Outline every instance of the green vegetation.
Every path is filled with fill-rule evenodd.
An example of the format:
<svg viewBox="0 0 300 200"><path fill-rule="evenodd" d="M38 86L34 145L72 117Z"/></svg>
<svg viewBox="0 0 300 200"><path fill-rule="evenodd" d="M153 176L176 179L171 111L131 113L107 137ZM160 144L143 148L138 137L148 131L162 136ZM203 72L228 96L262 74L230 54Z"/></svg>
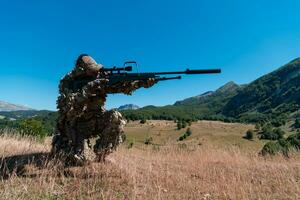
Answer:
<svg viewBox="0 0 300 200"><path fill-rule="evenodd" d="M141 124L145 124L146 123L146 119L141 119L140 122Z"/></svg>
<svg viewBox="0 0 300 200"><path fill-rule="evenodd" d="M47 135L47 133L42 124L41 121L40 121L33 119L27 119L22 121L21 121L18 128L20 133L23 135L33 136L36 137L40 139L44 139Z"/></svg>
<svg viewBox="0 0 300 200"><path fill-rule="evenodd" d="M284 125L290 120L294 118L294 113L300 109L300 99L299 95L300 91L300 59L296 59L281 68L258 79L247 85L240 86L232 82L228 83L214 92L208 92L201 95L176 102L175 104L161 107L149 106L136 110L129 110L121 112L128 119L134 120L143 119L180 120L186 119L195 120L214 120L228 122L257 123L262 124L269 123L276 128ZM299 119L294 126L300 127Z"/></svg>
<svg viewBox="0 0 300 200"><path fill-rule="evenodd" d="M290 135L287 139L287 140L291 145L291 146L297 150L300 150L300 132L299 130L296 134Z"/></svg>
<svg viewBox="0 0 300 200"><path fill-rule="evenodd" d="M254 131L253 130L249 130L246 132L246 136L245 134L244 138L249 140L253 140L254 136Z"/></svg>
<svg viewBox="0 0 300 200"><path fill-rule="evenodd" d="M294 126L296 129L300 129L300 119L299 118L295 120Z"/></svg>
<svg viewBox="0 0 300 200"><path fill-rule="evenodd" d="M266 143L261 151L261 154L264 155L274 155L280 153L281 153L286 156L288 156L289 152L292 150L300 151L300 131L299 131L295 134L290 135L287 139L282 138L275 142L270 142Z"/></svg>
<svg viewBox="0 0 300 200"><path fill-rule="evenodd" d="M178 121L177 124L177 129L179 130L183 128L186 128L187 124L187 122L183 120L184 121Z"/></svg>
<svg viewBox="0 0 300 200"><path fill-rule="evenodd" d="M55 126L56 122L57 114L56 112L46 111L35 111L29 110L31 111L21 111L5 112L1 112L1 116L2 115L6 117L2 119L0 119L0 129L8 128L17 129L21 130L25 135L30 135L35 136L39 138L43 138L47 135L53 135L55 130ZM36 134L32 132L36 131ZM13 119L15 120L10 120Z"/></svg>
<svg viewBox="0 0 300 200"><path fill-rule="evenodd" d="M147 145L152 144L153 140L153 138L152 137L148 137L144 140L146 141L143 143Z"/></svg>
<svg viewBox="0 0 300 200"><path fill-rule="evenodd" d="M182 141L191 135L192 135L192 132L190 128L188 128L185 133L181 136L180 136L178 140L181 141Z"/></svg>
<svg viewBox="0 0 300 200"><path fill-rule="evenodd" d="M279 128L274 128L270 125L267 125L263 127L261 133L260 131L261 136L260 139L275 140L277 140L282 139L285 134L285 132Z"/></svg>

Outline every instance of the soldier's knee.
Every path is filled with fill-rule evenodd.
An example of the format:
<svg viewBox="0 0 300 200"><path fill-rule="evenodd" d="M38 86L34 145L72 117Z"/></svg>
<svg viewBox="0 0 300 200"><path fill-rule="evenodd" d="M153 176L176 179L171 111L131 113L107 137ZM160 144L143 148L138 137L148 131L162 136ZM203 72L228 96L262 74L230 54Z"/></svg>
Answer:
<svg viewBox="0 0 300 200"><path fill-rule="evenodd" d="M127 123L126 122L122 116L121 113L115 110L109 110L111 111L107 111L106 115L105 115L107 119L112 124L117 124L123 126Z"/></svg>

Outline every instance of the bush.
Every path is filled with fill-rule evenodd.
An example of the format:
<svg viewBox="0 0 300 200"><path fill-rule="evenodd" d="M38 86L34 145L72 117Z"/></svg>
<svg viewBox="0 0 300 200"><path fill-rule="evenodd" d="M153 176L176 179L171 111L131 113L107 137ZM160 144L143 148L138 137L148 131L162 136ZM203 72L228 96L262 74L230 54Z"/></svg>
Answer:
<svg viewBox="0 0 300 200"><path fill-rule="evenodd" d="M298 129L299 127L300 129L300 119L296 119L294 125L294 127Z"/></svg>
<svg viewBox="0 0 300 200"><path fill-rule="evenodd" d="M279 128L273 129L269 126L264 126L262 130L260 139L275 140L282 139L285 133L284 131Z"/></svg>
<svg viewBox="0 0 300 200"><path fill-rule="evenodd" d="M146 119L144 119L140 120L141 125L142 124L145 124L146 123Z"/></svg>
<svg viewBox="0 0 300 200"><path fill-rule="evenodd" d="M130 141L128 144L128 149L132 148L134 144L134 141Z"/></svg>
<svg viewBox="0 0 300 200"><path fill-rule="evenodd" d="M27 135L37 137L39 139L44 139L47 135L47 133L44 128L41 122L34 119L28 119L21 121L19 125L19 130L22 135Z"/></svg>
<svg viewBox="0 0 300 200"><path fill-rule="evenodd" d="M246 134L244 138L249 140L253 140L254 136L254 131L252 130L248 130L246 133Z"/></svg>
<svg viewBox="0 0 300 200"><path fill-rule="evenodd" d="M291 149L300 150L300 132L299 131L298 133L291 135L286 139L280 139L276 142L270 142L266 144L265 145L262 150L261 153L263 155L274 155L278 153L282 153L283 155L288 156L288 154Z"/></svg>
<svg viewBox="0 0 300 200"><path fill-rule="evenodd" d="M291 146L297 150L300 150L300 132L299 130L296 134L290 135L287 139L287 140L291 145Z"/></svg>
<svg viewBox="0 0 300 200"><path fill-rule="evenodd" d="M182 128L185 128L187 126L187 122L186 121L182 121Z"/></svg>
<svg viewBox="0 0 300 200"><path fill-rule="evenodd" d="M269 142L267 143L266 143L261 151L261 153L263 156L268 155L274 155L280 152L281 148L280 144L277 142Z"/></svg>
<svg viewBox="0 0 300 200"><path fill-rule="evenodd" d="M189 128L188 128L185 133L181 136L180 136L178 140L181 141L185 139L191 135L192 133L191 129Z"/></svg>
<svg viewBox="0 0 300 200"><path fill-rule="evenodd" d="M182 125L181 121L178 121L177 124L177 128L179 131L182 127Z"/></svg>
<svg viewBox="0 0 300 200"><path fill-rule="evenodd" d="M192 132L190 128L189 127L186 131L186 135L188 136L192 135Z"/></svg>
<svg viewBox="0 0 300 200"><path fill-rule="evenodd" d="M183 141L185 138L182 136L180 136L179 139L179 141Z"/></svg>
<svg viewBox="0 0 300 200"><path fill-rule="evenodd" d="M152 144L153 140L153 138L151 137L149 137L145 139L144 144L148 145L151 144Z"/></svg>
<svg viewBox="0 0 300 200"><path fill-rule="evenodd" d="M262 126L258 123L256 123L255 128L256 131L260 131L261 127Z"/></svg>

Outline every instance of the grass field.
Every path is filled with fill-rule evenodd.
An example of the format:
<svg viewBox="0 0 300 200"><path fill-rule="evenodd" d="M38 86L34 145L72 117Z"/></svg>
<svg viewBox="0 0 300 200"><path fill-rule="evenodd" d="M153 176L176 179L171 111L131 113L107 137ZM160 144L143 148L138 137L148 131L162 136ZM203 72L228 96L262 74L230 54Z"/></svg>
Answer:
<svg viewBox="0 0 300 200"><path fill-rule="evenodd" d="M132 122L127 125L125 131L127 136L128 142L134 142L140 144L145 142L146 138L151 137L153 138L153 144L160 145L173 144L173 145L185 143L188 144L196 145L213 146L219 148L230 148L233 146L238 146L240 150L245 151L243 150L249 151L248 150L257 152L263 147L264 142L257 139L250 141L243 138L247 130L254 129L254 125L249 125L234 123L227 123L212 121L201 121L192 123L190 127L192 131L192 135L183 141L178 141L179 137L186 132L187 128L177 130L176 122L168 121L164 121L149 120L145 124L141 124L138 122Z"/></svg>
<svg viewBox="0 0 300 200"><path fill-rule="evenodd" d="M293 199L300 199L300 158L298 153L291 154L290 158L286 158L279 155L272 157L262 157L257 154L264 142L256 140L249 141L242 138L246 131L253 126L247 125L204 121L195 123L191 126L192 135L183 141L177 141L178 137L186 130L176 130L175 123L163 121L148 121L144 126L134 121L126 126L127 143L123 144L118 150L109 156L106 163L94 163L81 167L72 167L64 168L58 161L48 160L47 156L50 148L49 139L44 143L39 143L30 138L21 138L17 136L12 136L13 132L0 137L0 153L2 157L1 166L0 199L148 199ZM143 145L146 137L153 137L155 145ZM135 141L132 148L128 148L128 143L131 139Z"/></svg>

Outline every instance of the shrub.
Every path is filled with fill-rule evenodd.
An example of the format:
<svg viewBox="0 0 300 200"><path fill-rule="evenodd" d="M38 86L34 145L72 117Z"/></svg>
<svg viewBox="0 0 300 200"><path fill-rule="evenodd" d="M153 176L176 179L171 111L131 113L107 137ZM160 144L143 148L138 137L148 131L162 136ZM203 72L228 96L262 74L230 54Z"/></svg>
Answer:
<svg viewBox="0 0 300 200"><path fill-rule="evenodd" d="M253 140L254 136L254 134L253 130L248 130L246 133L245 137L244 138L249 140Z"/></svg>
<svg viewBox="0 0 300 200"><path fill-rule="evenodd" d="M141 125L142 124L145 124L146 123L146 119L144 119L140 120Z"/></svg>
<svg viewBox="0 0 300 200"><path fill-rule="evenodd" d="M188 128L185 133L181 136L180 136L178 140L181 141L185 139L191 135L192 133L191 129L189 128Z"/></svg>
<svg viewBox="0 0 300 200"><path fill-rule="evenodd" d="M274 155L280 152L281 148L280 144L277 142L269 142L267 143L266 143L261 151L261 153L263 156L268 155Z"/></svg>
<svg viewBox="0 0 300 200"><path fill-rule="evenodd" d="M283 138L283 136L285 133L284 131L279 128L273 129L271 127L267 126L268 127L263 127L261 134L261 135L260 139L277 140Z"/></svg>
<svg viewBox="0 0 300 200"><path fill-rule="evenodd" d="M188 136L192 135L192 132L190 128L189 127L186 131L186 135Z"/></svg>
<svg viewBox="0 0 300 200"><path fill-rule="evenodd" d="M258 123L256 123L255 128L256 131L260 131L261 127L262 126Z"/></svg>
<svg viewBox="0 0 300 200"><path fill-rule="evenodd" d="M280 139L279 138L278 143L279 144L281 148L280 150L282 154L283 152L283 155L288 156L288 154L290 150L292 147L288 140L284 139Z"/></svg>
<svg viewBox="0 0 300 200"><path fill-rule="evenodd" d="M182 125L181 121L178 121L177 124L177 128L179 131L182 127Z"/></svg>
<svg viewBox="0 0 300 200"><path fill-rule="evenodd" d="M277 134L278 139L282 139L285 133L282 129L278 128L277 128L273 130L273 132L276 136Z"/></svg>
<svg viewBox="0 0 300 200"><path fill-rule="evenodd" d="M262 150L261 153L263 155L274 155L278 153L282 153L283 155L288 156L288 154L291 149L300 150L300 132L296 132L298 133L291 135L286 139L280 139L276 142L270 142L266 144L265 145Z"/></svg>
<svg viewBox="0 0 300 200"><path fill-rule="evenodd" d="M148 145L151 144L152 144L153 140L153 138L151 137L149 137L145 139L144 144Z"/></svg>
<svg viewBox="0 0 300 200"><path fill-rule="evenodd" d="M183 141L184 139L183 135L182 137L181 135L179 138L179 141Z"/></svg>
<svg viewBox="0 0 300 200"><path fill-rule="evenodd" d="M44 128L41 122L34 119L28 119L21 121L19 125L19 130L22 135L27 135L37 137L39 139L44 139L47 135L47 133Z"/></svg>
<svg viewBox="0 0 300 200"><path fill-rule="evenodd" d="M290 135L287 139L287 140L291 145L293 147L297 150L300 150L300 132L299 130L296 134Z"/></svg>
<svg viewBox="0 0 300 200"><path fill-rule="evenodd" d="M182 128L185 128L187 126L187 122L186 121L182 121Z"/></svg>
<svg viewBox="0 0 300 200"><path fill-rule="evenodd" d="M134 144L134 141L130 141L128 144L128 149L132 148Z"/></svg>
<svg viewBox="0 0 300 200"><path fill-rule="evenodd" d="M300 119L299 118L295 120L294 127L298 129L299 127L300 129Z"/></svg>

